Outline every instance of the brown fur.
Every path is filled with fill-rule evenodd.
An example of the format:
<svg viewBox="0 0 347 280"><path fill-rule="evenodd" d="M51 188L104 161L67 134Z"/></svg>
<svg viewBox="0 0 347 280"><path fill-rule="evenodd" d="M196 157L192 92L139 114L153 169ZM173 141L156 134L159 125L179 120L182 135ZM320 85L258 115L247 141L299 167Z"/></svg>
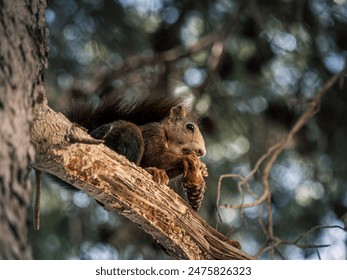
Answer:
<svg viewBox="0 0 347 280"><path fill-rule="evenodd" d="M151 123L141 126L141 130L145 145L145 151L140 165L143 167L149 167L153 166L168 171L180 167L182 168L182 172L186 175L190 166L198 166L198 157L204 156L206 153L204 140L197 124L188 116L186 108L182 105L177 105L171 109L170 115L161 122L159 123ZM193 128L193 130L188 127Z"/></svg>
<svg viewBox="0 0 347 280"><path fill-rule="evenodd" d="M197 122L194 112L183 105L182 99L170 97L155 97L131 102L125 101L124 97L113 97L102 99L96 107L93 103L83 104L74 104L66 113L68 118L86 128L94 138L104 140L107 146L144 168L152 175L154 180L159 183L168 184L169 180L183 175L182 186L186 188L192 186L187 193L188 200L195 205L194 209L199 208L205 189L205 183L203 177L207 177L207 172L201 172L202 167L207 170L205 165L201 163L199 158L206 154L205 143Z"/></svg>

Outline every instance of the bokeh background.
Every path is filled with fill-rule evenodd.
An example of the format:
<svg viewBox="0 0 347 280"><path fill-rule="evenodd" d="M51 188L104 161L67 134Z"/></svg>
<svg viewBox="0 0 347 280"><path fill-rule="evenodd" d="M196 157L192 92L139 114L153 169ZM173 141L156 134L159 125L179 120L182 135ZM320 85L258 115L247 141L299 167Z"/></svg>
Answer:
<svg viewBox="0 0 347 280"><path fill-rule="evenodd" d="M208 191L199 213L213 226L223 233L241 242L243 250L253 256L267 240L258 222L258 206L244 210L220 209L220 218L216 209L219 175L232 173L246 176L260 157L272 145L283 138L306 108L307 103L328 79L346 67L347 49L347 0L208 0L204 1L186 0L49 0L46 15L49 32L49 68L46 73L47 93L51 107L62 111L72 100L97 99L112 92L131 96L149 95L156 93L185 96L200 115L203 132L206 140L207 154L204 160L209 168ZM275 237L292 242L313 227L319 225L344 227L343 216L347 211L347 83L341 81L332 87L322 101L319 113L310 120L292 141L290 148L281 153L270 173L272 197L272 211ZM41 231L31 233L35 259L165 259L169 258L149 236L132 223L116 213L108 213L85 194L69 192L45 179L41 205ZM301 248L291 245L280 245L276 259L347 259L346 232L339 227L313 230L299 242L304 245L331 245L323 248ZM241 197L235 180L225 179L222 184L220 203L233 204L253 200L250 196ZM251 189L260 194L260 179L257 172L250 182ZM259 258L269 259L270 255L266 253ZM267 220L264 212L262 217L265 224Z"/></svg>

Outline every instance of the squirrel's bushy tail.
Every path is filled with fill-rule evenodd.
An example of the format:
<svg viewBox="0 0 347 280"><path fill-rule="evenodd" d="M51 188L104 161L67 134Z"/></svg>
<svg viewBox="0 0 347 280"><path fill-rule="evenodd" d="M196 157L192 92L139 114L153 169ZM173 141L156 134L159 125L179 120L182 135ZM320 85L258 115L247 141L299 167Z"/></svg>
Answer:
<svg viewBox="0 0 347 280"><path fill-rule="evenodd" d="M65 114L69 120L78 124L90 130L92 130L102 125L118 120L123 120L131 122L137 125L143 125L152 122L159 122L165 118L168 117L172 108L182 103L183 99L178 97L160 96L147 97L139 100L128 100L122 96L115 96L111 95L102 99L98 105L92 102L84 103L86 102L73 103L67 110Z"/></svg>

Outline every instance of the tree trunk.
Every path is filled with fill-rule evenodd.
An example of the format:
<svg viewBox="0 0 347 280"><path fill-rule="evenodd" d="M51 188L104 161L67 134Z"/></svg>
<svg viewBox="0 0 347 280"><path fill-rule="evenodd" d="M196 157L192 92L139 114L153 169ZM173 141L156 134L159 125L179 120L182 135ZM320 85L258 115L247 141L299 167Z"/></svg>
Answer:
<svg viewBox="0 0 347 280"><path fill-rule="evenodd" d="M0 259L28 259L32 258L31 246L28 242L27 217L28 210L31 200L31 185L28 177L29 171L28 165L34 160L35 152L30 140L30 132L33 120L33 113L34 103L42 103L44 99L43 71L47 64L47 34L45 20L46 1L0 0L0 118L1 122L0 129Z"/></svg>

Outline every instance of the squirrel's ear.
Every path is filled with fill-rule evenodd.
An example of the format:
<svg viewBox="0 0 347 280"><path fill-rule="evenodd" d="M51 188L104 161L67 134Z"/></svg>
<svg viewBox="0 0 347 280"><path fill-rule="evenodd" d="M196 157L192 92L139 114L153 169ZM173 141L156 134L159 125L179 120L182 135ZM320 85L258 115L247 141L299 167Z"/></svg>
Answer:
<svg viewBox="0 0 347 280"><path fill-rule="evenodd" d="M185 118L187 114L185 107L181 104L179 105L178 105L172 108L170 112L170 117L173 118Z"/></svg>

